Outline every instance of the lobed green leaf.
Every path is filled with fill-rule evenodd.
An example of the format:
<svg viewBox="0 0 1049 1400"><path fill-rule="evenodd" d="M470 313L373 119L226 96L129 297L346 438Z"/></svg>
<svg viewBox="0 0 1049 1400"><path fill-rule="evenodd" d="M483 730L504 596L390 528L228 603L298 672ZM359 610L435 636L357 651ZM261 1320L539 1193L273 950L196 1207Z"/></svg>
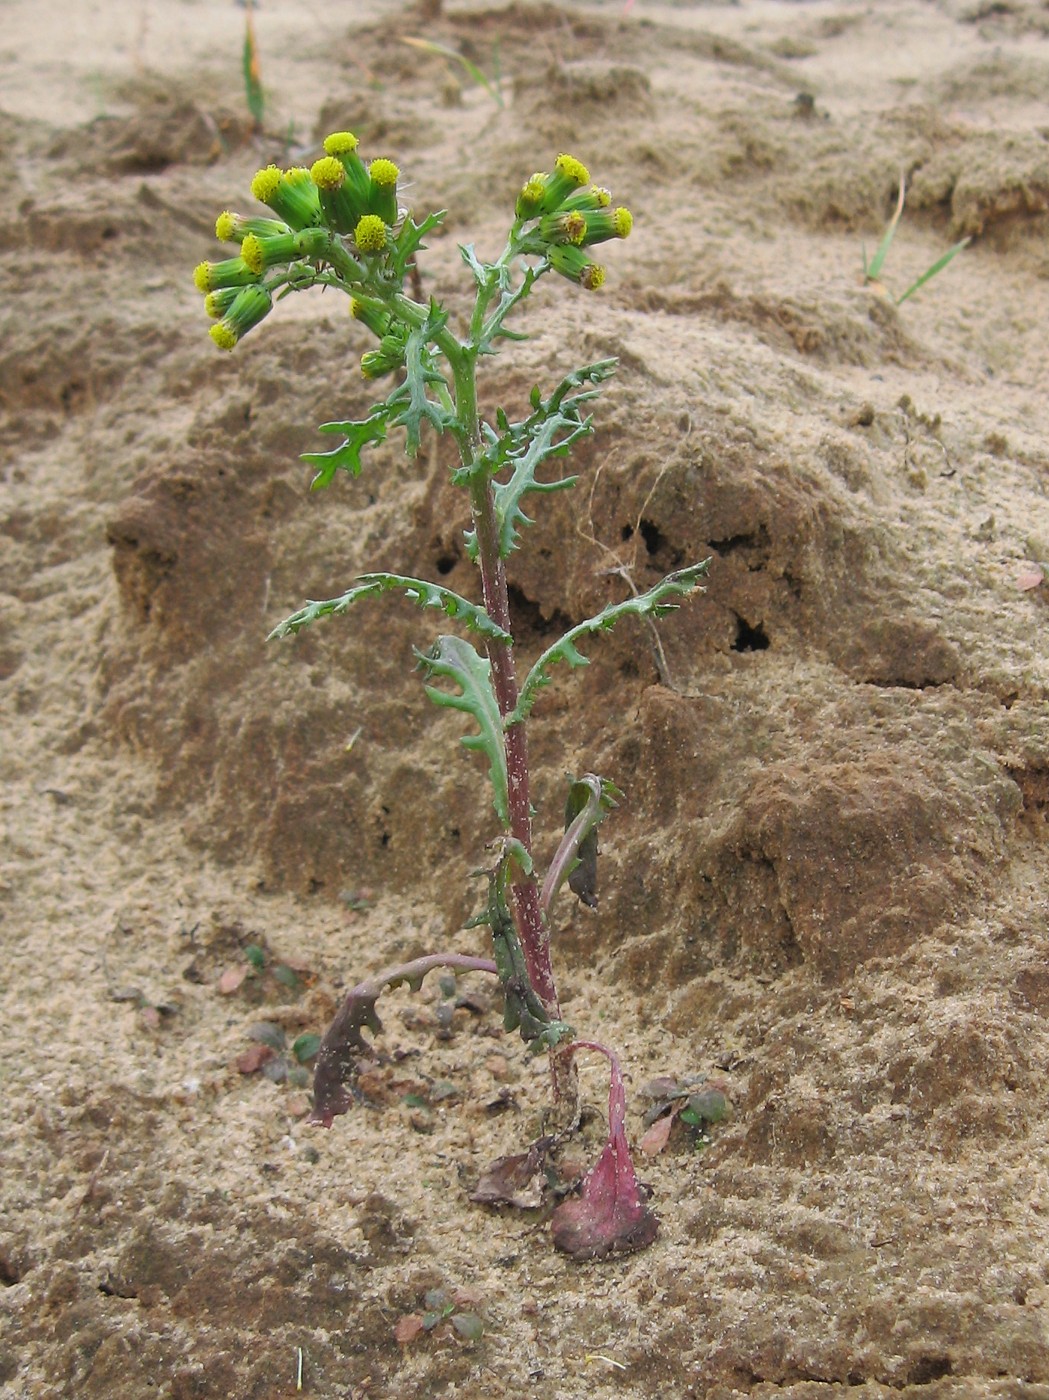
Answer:
<svg viewBox="0 0 1049 1400"><path fill-rule="evenodd" d="M360 454L364 446L385 441L390 419L390 408L388 403L373 406L366 420L331 422L320 425L319 431L323 433L342 433L346 439L339 447L326 453L304 453L302 459L319 468L311 484L311 490L323 489L330 484L338 470L345 470L355 477L359 476L362 466Z"/></svg>
<svg viewBox="0 0 1049 1400"><path fill-rule="evenodd" d="M321 617L344 614L357 600L401 589L409 600L424 608L438 608L451 618L460 621L470 629L489 639L510 642L510 634L495 623L483 608L449 589L428 581L392 573L367 573L359 576L356 584L339 597L324 601L312 601L278 625L268 636L271 641L299 632Z"/></svg>
<svg viewBox="0 0 1049 1400"><path fill-rule="evenodd" d="M573 668L590 664L575 645L576 640L594 633L612 630L618 621L627 616L661 616L677 607L678 603L667 600L688 595L700 587L699 579L708 573L709 559L670 574L646 593L607 606L598 614L573 627L542 654L530 670L521 687L517 704L505 721L506 726L523 721L529 714L541 688L550 682L549 669L555 662L563 661Z"/></svg>
<svg viewBox="0 0 1049 1400"><path fill-rule="evenodd" d="M427 677L446 680L459 688L460 695L430 685L426 685L426 694L436 705L460 710L472 716L480 732L464 736L461 742L466 748L483 752L489 760L489 775L493 791L493 806L504 828L509 828L508 782L503 727L490 675L491 663L468 642L455 636L441 636L429 652L415 652Z"/></svg>

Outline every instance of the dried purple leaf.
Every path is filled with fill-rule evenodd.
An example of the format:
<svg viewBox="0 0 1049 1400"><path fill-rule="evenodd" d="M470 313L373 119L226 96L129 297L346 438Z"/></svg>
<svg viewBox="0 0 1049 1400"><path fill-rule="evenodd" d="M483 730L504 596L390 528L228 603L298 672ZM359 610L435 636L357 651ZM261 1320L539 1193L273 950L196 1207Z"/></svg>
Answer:
<svg viewBox="0 0 1049 1400"><path fill-rule="evenodd" d="M625 1132L625 1088L617 1058L605 1047L592 1041L576 1041L569 1049L589 1048L605 1055L610 1065L609 1115L609 1138L601 1154L583 1180L579 1196L566 1201L554 1211L551 1222L554 1242L557 1247L578 1260L598 1259L614 1252L632 1252L646 1247L654 1241L658 1232L658 1220L645 1204L642 1189L635 1172Z"/></svg>
<svg viewBox="0 0 1049 1400"><path fill-rule="evenodd" d="M329 1128L335 1117L348 1111L354 1099L346 1084L354 1075L360 1059L370 1057L372 1048L361 1034L365 1027L374 1034L381 1033L382 1025L375 1009L378 998L386 988L402 982L417 990L426 974L437 967L454 967L468 971L481 971L496 975L497 971L494 961L462 954L446 953L425 956L375 975L352 988L320 1044L317 1054L314 1079L314 1101L310 1122Z"/></svg>
<svg viewBox="0 0 1049 1400"><path fill-rule="evenodd" d="M547 1155L554 1141L553 1137L543 1137L533 1143L526 1153L509 1155L496 1159L482 1174L470 1198L475 1203L494 1205L507 1204L519 1209L537 1209L542 1203L546 1181L544 1169Z"/></svg>

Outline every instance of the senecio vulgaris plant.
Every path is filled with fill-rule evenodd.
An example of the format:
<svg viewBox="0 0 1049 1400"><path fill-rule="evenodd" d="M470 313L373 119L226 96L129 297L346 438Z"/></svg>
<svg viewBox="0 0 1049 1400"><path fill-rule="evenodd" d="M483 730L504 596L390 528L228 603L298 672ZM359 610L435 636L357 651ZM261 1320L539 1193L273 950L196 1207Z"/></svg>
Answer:
<svg viewBox="0 0 1049 1400"><path fill-rule="evenodd" d="M473 725L462 744L483 754L500 833L491 844L485 907L473 922L490 930L492 957L438 951L371 976L351 989L317 1052L312 1120L327 1126L352 1105L355 1063L371 1050L362 1033L382 1030L375 1006L384 989L403 982L415 989L436 968L490 973L502 983L505 1027L518 1031L532 1053L548 1055L555 1122L564 1134L578 1126L579 1112L575 1056L585 1050L597 1051L610 1062L609 1138L577 1194L559 1204L552 1217L555 1244L580 1259L642 1248L655 1239L657 1224L634 1172L625 1131L625 1092L619 1063L609 1047L580 1037L562 1018L551 962L551 928L555 901L564 887L594 907L597 831L618 795L612 783L591 773L569 783L564 833L542 874L534 854L527 737L529 716L556 663L585 666L580 644L626 617L657 618L698 587L706 562L673 572L657 584L572 627L519 677L507 589L506 560L522 541L526 499L570 488L578 478L544 472L592 428L587 408L616 367L611 358L574 369L549 393L533 388L527 417L512 422L501 408L491 424L479 415L476 375L479 364L505 341L526 338L507 325L511 315L550 271L586 292L601 287L605 271L591 256L595 245L630 234L632 218L573 156L559 155L550 171L532 175L520 191L505 248L494 262L484 262L469 244L459 249L474 286L474 304L466 328L453 329L447 310L409 295L415 259L444 212L416 221L398 200L399 168L386 158L363 162L354 135L340 131L324 140L325 155L308 168L260 170L250 188L268 216L222 212L215 227L219 239L239 246L236 255L195 269L216 345L230 351L269 314L276 299L316 285L347 293L353 317L373 340L359 365L366 380L394 379L393 388L360 419L321 425L341 441L331 451L305 454L316 469L313 489L327 487L341 470L358 476L364 449L403 429L407 455L416 455L424 425L452 438L458 453L450 479L468 495L471 518L464 545L480 576L480 604L432 581L394 573L364 573L340 597L305 604L271 634L283 638L376 595L396 590L421 607L441 612L478 640L443 634L416 656L433 703L462 711Z"/></svg>

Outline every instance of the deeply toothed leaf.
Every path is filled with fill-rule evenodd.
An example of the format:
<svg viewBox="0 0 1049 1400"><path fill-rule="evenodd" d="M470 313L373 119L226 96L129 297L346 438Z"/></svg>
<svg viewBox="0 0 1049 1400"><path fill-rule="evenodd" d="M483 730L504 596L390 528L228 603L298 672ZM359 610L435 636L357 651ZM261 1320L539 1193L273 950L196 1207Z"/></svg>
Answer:
<svg viewBox="0 0 1049 1400"><path fill-rule="evenodd" d="M455 694L431 685L426 685L426 693L436 705L460 710L473 716L480 733L464 736L461 742L469 749L482 751L488 758L495 811L504 828L509 826L508 786L504 738L501 719L491 680L491 667L487 658L480 655L470 643L455 636L441 636L429 652L416 652L421 667L429 677L447 680L460 689L461 694Z"/></svg>
<svg viewBox="0 0 1049 1400"><path fill-rule="evenodd" d="M518 703L506 721L507 726L525 719L530 712L540 689L550 682L550 667L560 660L572 667L586 666L589 660L576 648L575 642L582 637L603 631L611 631L619 620L629 615L659 617L679 606L670 599L686 596L700 587L699 579L706 575L709 564L707 560L671 574L645 593L608 606L595 616L575 626L544 652L532 667L521 687Z"/></svg>
<svg viewBox="0 0 1049 1400"><path fill-rule="evenodd" d="M339 597L324 601L311 601L276 627L270 635L270 639L277 639L298 632L321 617L345 613L358 600L390 591L402 590L407 598L421 607L440 609L449 617L462 622L465 626L487 638L506 642L510 640L509 634L495 623L484 609L443 586L411 577L388 573L361 574L356 584Z"/></svg>

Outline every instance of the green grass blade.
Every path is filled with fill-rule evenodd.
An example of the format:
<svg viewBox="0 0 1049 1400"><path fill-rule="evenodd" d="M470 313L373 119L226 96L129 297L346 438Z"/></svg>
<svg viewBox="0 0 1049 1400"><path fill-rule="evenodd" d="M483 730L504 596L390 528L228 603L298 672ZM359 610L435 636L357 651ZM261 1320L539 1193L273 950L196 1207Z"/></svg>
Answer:
<svg viewBox="0 0 1049 1400"><path fill-rule="evenodd" d="M928 268L896 301L898 307L947 266L950 261L971 241L971 237L966 237L954 245Z"/></svg>
<svg viewBox="0 0 1049 1400"><path fill-rule="evenodd" d="M890 249L898 223L903 211L905 198L905 182L901 173L896 209L884 233L873 258L868 266L864 249L864 276L866 281L873 281L878 279Z"/></svg>

